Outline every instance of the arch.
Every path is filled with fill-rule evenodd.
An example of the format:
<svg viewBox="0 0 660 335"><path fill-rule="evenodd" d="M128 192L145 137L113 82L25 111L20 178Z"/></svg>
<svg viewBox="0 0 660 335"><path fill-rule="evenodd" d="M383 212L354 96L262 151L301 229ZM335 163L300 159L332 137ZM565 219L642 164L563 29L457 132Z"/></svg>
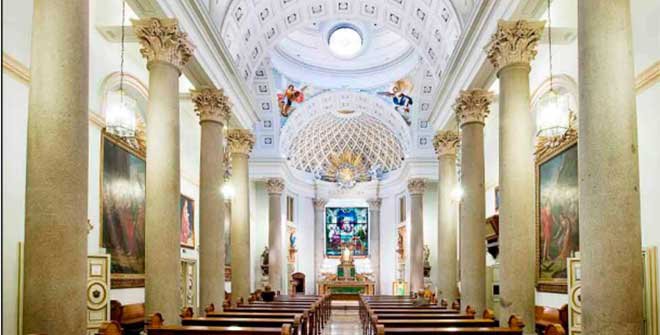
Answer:
<svg viewBox="0 0 660 335"><path fill-rule="evenodd" d="M124 73L124 81L123 83L125 92L131 97L136 100L143 121L146 123L147 118L146 117L148 102L148 87L140 80L137 77L130 74ZM121 78L120 72L112 72L103 80L98 93L101 98L100 114L106 117L107 101L108 93L119 89Z"/></svg>

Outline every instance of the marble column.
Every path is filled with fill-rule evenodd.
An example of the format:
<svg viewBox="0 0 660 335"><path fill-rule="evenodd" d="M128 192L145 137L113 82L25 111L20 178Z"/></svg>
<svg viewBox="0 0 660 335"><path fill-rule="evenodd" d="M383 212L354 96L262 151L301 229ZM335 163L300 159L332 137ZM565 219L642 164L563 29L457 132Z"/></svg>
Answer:
<svg viewBox="0 0 660 335"><path fill-rule="evenodd" d="M199 222L199 305L204 308L212 303L217 306L221 306L224 299L224 264L217 261L224 259L224 201L221 189L224 179L223 142L223 124L230 114L230 107L228 99L223 93L222 89L203 88L199 90L191 90L192 100L195 106L195 110L200 118L201 135L200 156Z"/></svg>
<svg viewBox="0 0 660 335"><path fill-rule="evenodd" d="M381 197L367 200L369 208L369 217L370 227L369 238L370 260L375 283L375 293L376 295L380 294L381 285L380 284L380 212L382 201Z"/></svg>
<svg viewBox="0 0 660 335"><path fill-rule="evenodd" d="M86 332L87 229L88 157L88 82L89 70L88 55L89 1L51 1L35 1L32 29L31 74L28 114L25 214L23 333L82 334ZM61 308L66 304L66 312Z"/></svg>
<svg viewBox="0 0 660 335"><path fill-rule="evenodd" d="M269 195L269 206L268 210L269 216L269 232L268 236L269 246L269 280L272 290L284 292L285 286L282 285L283 279L283 270L284 258L282 234L283 233L281 208L282 206L281 196L284 189L284 181L279 178L272 178L267 180L266 184L266 188Z"/></svg>
<svg viewBox="0 0 660 335"><path fill-rule="evenodd" d="M327 199L313 198L314 212L314 226L315 244L314 242L315 250L314 265L315 277L314 275L315 290L319 290L316 286L317 281L321 278L321 268L323 264L324 257L325 233L325 215L324 210L327 203Z"/></svg>
<svg viewBox="0 0 660 335"><path fill-rule="evenodd" d="M579 172L579 212L582 279L582 325L584 334L640 334L642 322L642 280L640 211L637 138L636 101L634 89L634 66L632 48L630 0L611 1L579 0L578 5L579 114L578 148ZM624 303L612 304L613 300Z"/></svg>
<svg viewBox="0 0 660 335"><path fill-rule="evenodd" d="M484 153L484 129L485 119L489 113L488 107L492 99L492 94L485 90L477 89L461 92L454 106L461 131L461 182L464 193L460 215L460 255L461 305L463 309L469 305L480 315L486 307L486 279L485 220Z"/></svg>
<svg viewBox="0 0 660 335"><path fill-rule="evenodd" d="M524 334L534 334L535 306L535 254L534 193L534 140L535 126L533 116L529 109L530 99L529 79L530 63L536 54L536 46L543 32L544 22L523 21L500 21L488 48L488 58L496 69L499 80L499 181L501 204L499 211L500 229L499 241L500 251L500 268L501 324L506 326L509 315L514 314L521 316L525 325Z"/></svg>
<svg viewBox="0 0 660 335"><path fill-rule="evenodd" d="M438 282L438 292L439 298L443 298L450 302L454 301L459 298L457 282L457 230L458 226L457 203L450 195L457 186L456 157L456 152L459 142L458 132L451 130L437 132L433 142L439 162L438 205L437 260Z"/></svg>
<svg viewBox="0 0 660 335"><path fill-rule="evenodd" d="M419 178L415 178L408 181L407 187L411 198L410 245L410 258L411 266L410 270L411 282L411 292L416 292L424 288L424 278L423 274L424 260L423 216L423 195L425 187L424 179Z"/></svg>
<svg viewBox="0 0 660 335"><path fill-rule="evenodd" d="M180 303L180 217L179 213L180 185L179 96L179 78L182 68L192 55L192 47L185 33L180 32L176 19L154 18L132 20L136 36L142 45L140 52L147 60L147 67L149 71L149 97L147 119L146 194L145 257L145 291L146 315L160 311L167 324L178 324Z"/></svg>
<svg viewBox="0 0 660 335"><path fill-rule="evenodd" d="M235 302L240 296L246 300L249 296L251 283L250 272L250 235L249 212L249 180L248 159L255 142L254 137L249 130L243 129L230 129L227 134L228 149L231 153L232 176L231 181L235 191L231 204L232 209L231 214L231 266L232 272L231 287L232 297Z"/></svg>

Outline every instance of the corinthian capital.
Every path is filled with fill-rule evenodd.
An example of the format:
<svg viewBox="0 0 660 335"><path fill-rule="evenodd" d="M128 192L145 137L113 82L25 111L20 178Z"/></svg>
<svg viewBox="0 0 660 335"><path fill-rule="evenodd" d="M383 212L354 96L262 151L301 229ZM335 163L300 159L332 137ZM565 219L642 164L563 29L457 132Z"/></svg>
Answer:
<svg viewBox="0 0 660 335"><path fill-rule="evenodd" d="M408 190L411 195L422 195L425 189L425 183L424 179L420 178L414 178L409 180L407 186Z"/></svg>
<svg viewBox="0 0 660 335"><path fill-rule="evenodd" d="M169 63L175 66L180 70L188 61L192 55L194 47L189 40L186 33L179 31L178 26L178 22L176 19L152 17L138 20L132 20L135 33L142 47L140 50L141 54L147 59L148 64L155 61L161 61Z"/></svg>
<svg viewBox="0 0 660 335"><path fill-rule="evenodd" d="M382 203L382 199L380 198L374 198L372 199L368 199L367 202L370 210L380 210L381 205Z"/></svg>
<svg viewBox="0 0 660 335"><path fill-rule="evenodd" d="M458 132L451 130L447 130L445 131L440 131L434 136L433 140L433 144L436 153L438 157L446 155L456 155L456 150L459 144L459 137Z"/></svg>
<svg viewBox="0 0 660 335"><path fill-rule="evenodd" d="M498 71L506 66L517 63L529 64L537 54L536 46L541 37L541 35L545 22L543 21L528 21L524 20L514 21L509 21L499 20L497 30L491 38L490 44L486 47L487 53L487 57Z"/></svg>
<svg viewBox="0 0 660 335"><path fill-rule="evenodd" d="M250 131L246 129L229 129L227 132L227 141L229 150L233 154L244 154L248 155L251 151L255 142L254 137Z"/></svg>
<svg viewBox="0 0 660 335"><path fill-rule="evenodd" d="M224 94L224 89L205 88L197 90L190 90L195 111L200 118L200 123L207 121L223 124L230 117L231 111L231 104L228 98Z"/></svg>
<svg viewBox="0 0 660 335"><path fill-rule="evenodd" d="M469 123L478 123L485 124L485 119L489 113L489 105L492 101L493 97L492 93L486 90L480 89L473 89L471 90L461 91L459 96L453 106L457 116L457 120L460 127Z"/></svg>
<svg viewBox="0 0 660 335"><path fill-rule="evenodd" d="M280 194L283 192L285 185L284 186L284 181L280 178L271 178L266 181L266 189L269 194Z"/></svg>
<svg viewBox="0 0 660 335"><path fill-rule="evenodd" d="M326 199L318 198L314 198L313 200L312 198L313 204L315 209L319 210L323 210L328 201Z"/></svg>

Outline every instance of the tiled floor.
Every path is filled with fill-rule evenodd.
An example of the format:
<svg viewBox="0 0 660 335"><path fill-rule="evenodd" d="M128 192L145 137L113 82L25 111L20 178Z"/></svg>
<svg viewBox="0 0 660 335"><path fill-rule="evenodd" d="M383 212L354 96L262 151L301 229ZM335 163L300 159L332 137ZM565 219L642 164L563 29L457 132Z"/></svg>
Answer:
<svg viewBox="0 0 660 335"><path fill-rule="evenodd" d="M357 308L357 302L343 302L335 301L333 304L333 308L331 317L323 332L323 335L357 335L361 334L362 330Z"/></svg>

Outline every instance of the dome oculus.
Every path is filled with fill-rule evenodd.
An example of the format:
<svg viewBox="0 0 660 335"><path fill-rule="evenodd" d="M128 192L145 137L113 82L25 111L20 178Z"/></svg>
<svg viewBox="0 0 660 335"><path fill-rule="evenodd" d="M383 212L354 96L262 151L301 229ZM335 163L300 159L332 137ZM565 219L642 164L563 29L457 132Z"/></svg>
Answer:
<svg viewBox="0 0 660 335"><path fill-rule="evenodd" d="M363 43L362 35L353 27L345 25L339 25L329 34L328 45L331 51L337 56L343 58L348 58L356 56L360 51L362 49Z"/></svg>

